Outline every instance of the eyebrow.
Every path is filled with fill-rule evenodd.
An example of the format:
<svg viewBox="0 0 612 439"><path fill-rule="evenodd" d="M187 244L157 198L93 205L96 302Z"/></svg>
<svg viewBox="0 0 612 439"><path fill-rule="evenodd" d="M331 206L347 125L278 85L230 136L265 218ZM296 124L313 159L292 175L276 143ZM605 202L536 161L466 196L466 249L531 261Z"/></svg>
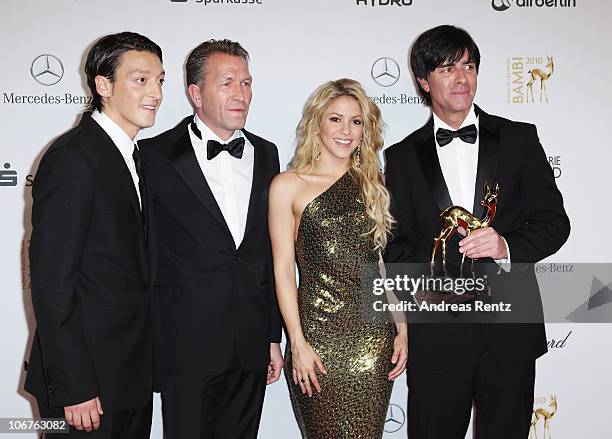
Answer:
<svg viewBox="0 0 612 439"><path fill-rule="evenodd" d="M475 61L473 60L468 60L464 62L460 60L459 60L455 62L450 62L448 61L438 67L439 68L444 68L456 65L456 64L460 64L464 65L469 64L475 64Z"/></svg>
<svg viewBox="0 0 612 439"><path fill-rule="evenodd" d="M130 72L128 73L131 74L151 74L152 72L148 70L142 70L138 69ZM165 75L165 71L163 70L162 70L159 75Z"/></svg>
<svg viewBox="0 0 612 439"><path fill-rule="evenodd" d="M231 74L222 74L218 76L218 80L235 80L238 79ZM244 81L252 81L252 76L248 76L248 77L242 79L241 82Z"/></svg>
<svg viewBox="0 0 612 439"><path fill-rule="evenodd" d="M334 115L344 117L344 114L335 112L333 112L329 115ZM358 114L351 117L352 118L363 118L363 116L362 114Z"/></svg>
<svg viewBox="0 0 612 439"><path fill-rule="evenodd" d="M437 68L444 68L453 66L458 63L458 61L456 62L446 61L441 65Z"/></svg>

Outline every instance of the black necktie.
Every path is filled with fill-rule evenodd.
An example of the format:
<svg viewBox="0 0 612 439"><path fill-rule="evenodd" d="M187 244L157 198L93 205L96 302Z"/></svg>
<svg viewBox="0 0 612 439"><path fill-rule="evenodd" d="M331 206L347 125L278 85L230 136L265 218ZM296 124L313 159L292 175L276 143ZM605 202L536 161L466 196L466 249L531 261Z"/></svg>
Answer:
<svg viewBox="0 0 612 439"><path fill-rule="evenodd" d="M231 155L236 158L240 159L242 157L244 149L245 141L243 137L239 137L226 144L222 144L214 140L208 140L207 145L207 160L211 160L216 157L219 153L223 151L227 151ZM195 135L200 139L202 139L201 133L194 122L191 123L191 128Z"/></svg>
<svg viewBox="0 0 612 439"><path fill-rule="evenodd" d="M476 143L478 132L476 126L472 124L455 131L453 131L442 128L439 128L436 132L436 140L440 147L444 146L451 142L453 138L459 138L464 142L473 144Z"/></svg>
<svg viewBox="0 0 612 439"><path fill-rule="evenodd" d="M141 212L145 237L145 241L147 238L148 223L147 212L147 199L146 186L144 172L140 153L136 145L134 145L134 150L132 155L135 165L136 171L139 181L138 183L141 201Z"/></svg>

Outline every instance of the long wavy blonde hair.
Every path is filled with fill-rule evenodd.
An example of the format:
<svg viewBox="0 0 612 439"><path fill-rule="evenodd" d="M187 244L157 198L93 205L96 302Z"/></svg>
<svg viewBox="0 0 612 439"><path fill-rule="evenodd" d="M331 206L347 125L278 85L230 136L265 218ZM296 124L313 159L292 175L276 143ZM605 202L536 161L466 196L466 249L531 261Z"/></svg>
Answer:
<svg viewBox="0 0 612 439"><path fill-rule="evenodd" d="M351 79L344 78L334 81L329 81L317 88L307 101L304 107L302 117L296 129L297 145L294 155L289 164L289 168L298 174L311 174L315 168L321 152L322 144L319 133L324 113L333 100L342 96L350 96L357 101L361 109L363 120L363 138L360 145L360 166L354 156L351 161L351 173L360 184L362 196L367 216L373 220L374 226L367 234L372 234L375 250L384 248L394 220L389 211L390 197L382 179L380 159L378 153L382 150L384 141L382 136L383 124L380 110L377 106L366 94L360 83Z"/></svg>

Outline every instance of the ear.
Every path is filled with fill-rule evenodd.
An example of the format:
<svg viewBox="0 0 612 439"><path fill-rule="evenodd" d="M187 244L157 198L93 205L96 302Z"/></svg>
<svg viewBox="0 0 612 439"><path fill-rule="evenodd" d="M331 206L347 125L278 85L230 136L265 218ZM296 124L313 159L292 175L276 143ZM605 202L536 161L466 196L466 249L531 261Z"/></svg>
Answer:
<svg viewBox="0 0 612 439"><path fill-rule="evenodd" d="M428 93L430 92L430 87L428 81L422 78L417 78L417 80L419 84L424 91Z"/></svg>
<svg viewBox="0 0 612 439"><path fill-rule="evenodd" d="M108 78L101 75L97 75L94 80L95 82L97 92L101 97L106 98L110 97L112 95L113 87L112 81Z"/></svg>
<svg viewBox="0 0 612 439"><path fill-rule="evenodd" d="M188 87L188 93L193 104L196 108L201 108L202 106L202 102L199 85L194 84L190 84Z"/></svg>

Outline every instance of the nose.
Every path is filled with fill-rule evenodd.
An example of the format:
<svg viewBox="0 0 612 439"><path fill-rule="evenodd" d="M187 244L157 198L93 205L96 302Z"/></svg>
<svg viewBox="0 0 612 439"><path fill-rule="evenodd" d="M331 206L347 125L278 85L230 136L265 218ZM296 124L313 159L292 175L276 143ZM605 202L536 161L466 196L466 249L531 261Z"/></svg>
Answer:
<svg viewBox="0 0 612 439"><path fill-rule="evenodd" d="M161 101L163 97L162 87L160 83L157 81L151 81L151 86L149 89L149 96L154 99L158 101Z"/></svg>
<svg viewBox="0 0 612 439"><path fill-rule="evenodd" d="M244 91L242 86L238 83L234 83L232 87L232 98L237 101L242 102L246 100Z"/></svg>
<svg viewBox="0 0 612 439"><path fill-rule="evenodd" d="M463 83L467 81L467 75L464 69L465 68L457 68L456 71L455 81L458 83Z"/></svg>
<svg viewBox="0 0 612 439"><path fill-rule="evenodd" d="M341 125L341 128L342 134L349 135L351 131L351 122L348 120L344 120Z"/></svg>

